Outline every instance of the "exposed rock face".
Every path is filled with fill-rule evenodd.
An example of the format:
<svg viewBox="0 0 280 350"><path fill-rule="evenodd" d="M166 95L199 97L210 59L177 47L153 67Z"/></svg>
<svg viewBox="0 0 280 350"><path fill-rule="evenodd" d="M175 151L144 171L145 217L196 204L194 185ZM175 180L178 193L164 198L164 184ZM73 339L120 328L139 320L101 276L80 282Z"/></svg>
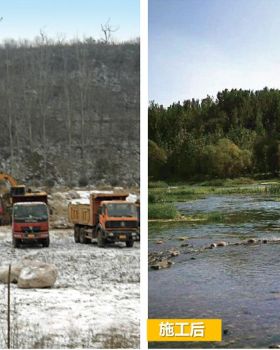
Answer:
<svg viewBox="0 0 280 350"><path fill-rule="evenodd" d="M35 260L31 260L27 258L11 266L11 283L18 283L18 288L41 288L52 287L56 280L58 272L56 266L52 264L43 263L43 262ZM8 266L0 267L0 282L4 283L8 283Z"/></svg>
<svg viewBox="0 0 280 350"><path fill-rule="evenodd" d="M21 271L18 280L18 288L41 288L52 287L56 281L57 275L57 269L55 265L43 263L36 261L34 265L34 260L31 265L32 266L24 267Z"/></svg>

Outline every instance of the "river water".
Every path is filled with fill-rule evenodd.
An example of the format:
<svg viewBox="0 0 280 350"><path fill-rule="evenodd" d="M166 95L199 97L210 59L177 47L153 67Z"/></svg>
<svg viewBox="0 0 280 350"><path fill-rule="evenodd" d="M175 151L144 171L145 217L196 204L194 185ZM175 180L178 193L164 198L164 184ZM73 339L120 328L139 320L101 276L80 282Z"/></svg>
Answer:
<svg viewBox="0 0 280 350"><path fill-rule="evenodd" d="M195 248L204 246L221 240L233 243L243 241L248 238L267 239L271 240L280 238L280 202L264 196L230 195L228 196L210 196L206 198L184 203L178 203L177 207L182 213L189 214L221 212L227 217L226 223L196 224L181 223L167 224L149 224L149 252L160 251L173 248L181 250L181 255L174 259L175 264L170 269L154 270L149 269L149 318L221 318L223 322L223 341L218 343L150 343L150 347L181 348L201 347L214 348L266 348L280 342L280 244L267 244L230 246L197 252L184 251L181 247L182 242L178 238L184 236L188 237L187 242ZM163 244L155 244L158 239L163 240Z"/></svg>

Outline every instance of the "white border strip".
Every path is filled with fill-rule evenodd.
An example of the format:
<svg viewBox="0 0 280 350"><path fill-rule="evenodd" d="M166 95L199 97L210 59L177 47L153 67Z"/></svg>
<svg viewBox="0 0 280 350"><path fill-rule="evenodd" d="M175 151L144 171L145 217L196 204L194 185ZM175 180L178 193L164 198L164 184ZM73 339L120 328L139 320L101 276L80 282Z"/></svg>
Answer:
<svg viewBox="0 0 280 350"><path fill-rule="evenodd" d="M148 0L140 0L140 47L141 51L140 55L141 59L140 82L140 149L141 153L140 162L140 179L141 201L141 233L140 256L140 273L141 278L140 283L140 307L141 311L140 320L140 349L147 349L146 324L148 316Z"/></svg>

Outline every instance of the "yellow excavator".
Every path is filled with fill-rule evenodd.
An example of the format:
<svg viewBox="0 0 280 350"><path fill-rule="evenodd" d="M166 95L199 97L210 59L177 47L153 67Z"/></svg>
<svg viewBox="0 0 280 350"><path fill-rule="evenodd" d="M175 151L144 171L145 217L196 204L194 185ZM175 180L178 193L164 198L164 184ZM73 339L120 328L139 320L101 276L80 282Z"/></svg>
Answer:
<svg viewBox="0 0 280 350"><path fill-rule="evenodd" d="M15 202L41 201L48 203L47 202L47 194L44 192L31 192L30 188L26 191L26 185L19 185L15 179L10 175L4 172L0 172L0 225L11 224L11 219L12 207Z"/></svg>
<svg viewBox="0 0 280 350"><path fill-rule="evenodd" d="M7 224L9 224L11 220L12 197L13 194L24 194L25 192L25 186L23 185L18 185L17 181L10 175L6 173L2 172L0 172L0 225Z"/></svg>

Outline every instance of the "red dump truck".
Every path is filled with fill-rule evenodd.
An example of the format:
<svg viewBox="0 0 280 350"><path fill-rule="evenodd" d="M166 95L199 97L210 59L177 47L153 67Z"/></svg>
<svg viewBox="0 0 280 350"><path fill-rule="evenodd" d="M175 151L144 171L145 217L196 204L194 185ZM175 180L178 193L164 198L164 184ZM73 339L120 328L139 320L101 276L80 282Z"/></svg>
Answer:
<svg viewBox="0 0 280 350"><path fill-rule="evenodd" d="M68 216L69 220L74 226L74 239L76 243L88 243L96 241L99 247L104 247L107 243L120 242L125 242L127 247L132 247L137 237L138 231L137 210L135 204L125 201L129 194L95 193L91 193L89 203L85 204L81 203L69 204L68 209Z"/></svg>
<svg viewBox="0 0 280 350"><path fill-rule="evenodd" d="M20 247L21 243L32 242L42 243L43 247L48 247L50 242L49 235L49 212L47 204L47 194L44 192L35 192L37 193L13 194L12 199L13 206L12 207L12 232L13 246L17 248Z"/></svg>

